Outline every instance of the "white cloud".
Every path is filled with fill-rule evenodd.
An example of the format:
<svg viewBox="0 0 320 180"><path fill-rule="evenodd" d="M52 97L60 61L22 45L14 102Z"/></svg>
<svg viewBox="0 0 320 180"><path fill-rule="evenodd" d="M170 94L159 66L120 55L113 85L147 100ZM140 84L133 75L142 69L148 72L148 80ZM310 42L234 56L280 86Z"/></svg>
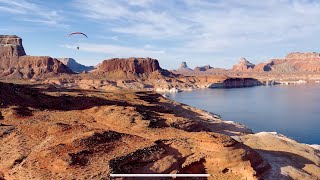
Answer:
<svg viewBox="0 0 320 180"><path fill-rule="evenodd" d="M102 39L116 41L121 41L118 36L106 36L101 35L97 36L97 38Z"/></svg>
<svg viewBox="0 0 320 180"><path fill-rule="evenodd" d="M153 1L154 0L127 0L128 4L131 5L144 7L148 7Z"/></svg>
<svg viewBox="0 0 320 180"><path fill-rule="evenodd" d="M152 49L153 47L153 45L147 44L143 46L145 47L143 48L148 49Z"/></svg>
<svg viewBox="0 0 320 180"><path fill-rule="evenodd" d="M38 23L49 25L60 26L65 27L68 25L63 24L64 17L62 16L60 11L54 10L26 0L0 0L0 10L4 11L11 14L15 14L19 19L19 20Z"/></svg>
<svg viewBox="0 0 320 180"><path fill-rule="evenodd" d="M24 14L24 12L23 12L18 9L13 9L8 7L2 6L0 6L0 11L4 11L9 13L18 14Z"/></svg>
<svg viewBox="0 0 320 180"><path fill-rule="evenodd" d="M183 50L187 52L212 52L225 51L226 49L243 48L246 46L268 46L276 43L285 45L289 41L297 41L301 39L306 38L318 33L320 29L320 23L317 22L320 18L320 1L292 0L276 0L264 1L242 0L206 1L186 0L175 4L174 1L159 2L143 1L134 1L140 8L135 8L136 4L122 0L112 0L106 1L96 0L88 1L82 0L79 6L77 0L77 7L89 14L90 17L103 21L107 21L111 19L115 21L112 25L108 24L108 28L117 33L128 34L136 37L159 40L168 40L177 41L184 45L181 47L176 47L177 50Z"/></svg>
<svg viewBox="0 0 320 180"><path fill-rule="evenodd" d="M86 12L82 14L87 17L99 20L103 19L107 20L120 18L129 14L128 9L117 1L112 1L96 0L92 1L82 0L76 0L78 1L74 1L74 6Z"/></svg>
<svg viewBox="0 0 320 180"><path fill-rule="evenodd" d="M112 0L107 1L97 0L90 1L82 0L79 1L74 1L74 6L85 12L84 16L88 17L103 23L112 21L111 26L108 23L108 28L117 33L129 34L134 35L141 37L145 37L155 39L159 39L171 37L176 36L180 36L187 32L188 29L191 28L188 24L181 22L171 14L163 11L157 11L153 9L158 9L154 6L148 6L155 3L150 0L133 1L129 1L119 0L120 1ZM137 4L140 8L136 8Z"/></svg>
<svg viewBox="0 0 320 180"><path fill-rule="evenodd" d="M308 0L270 0L266 1L246 0L182 0L174 1L136 0L74 0L70 3L60 3L61 10L56 9L52 4L40 1L22 0L0 0L0 10L3 15L9 14L11 19L28 22L32 25L40 24L55 27L67 27L64 22L74 23L74 29L94 34L88 40L93 44L81 44L80 51L91 52L113 56L148 56L158 58L167 58L169 64L180 59L199 61L247 56L256 57L265 57L294 50L304 49L319 50L319 46L315 47L316 42L320 42L319 34L320 30L320 1ZM108 40L106 44L97 44L97 38ZM126 46L118 46L111 43L126 44ZM140 49L135 44L142 46ZM31 28L27 26L22 29ZM18 28L20 24L16 23Z"/></svg>

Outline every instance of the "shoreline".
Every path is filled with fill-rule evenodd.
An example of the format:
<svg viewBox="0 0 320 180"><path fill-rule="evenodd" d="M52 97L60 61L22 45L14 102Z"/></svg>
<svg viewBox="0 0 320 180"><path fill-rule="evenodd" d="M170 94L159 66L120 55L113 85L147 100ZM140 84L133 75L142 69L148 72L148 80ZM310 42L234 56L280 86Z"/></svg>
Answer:
<svg viewBox="0 0 320 180"><path fill-rule="evenodd" d="M282 137L286 138L287 140L292 140L298 143L304 144L309 146L317 150L320 150L320 144L315 144L315 143L309 144L297 141L294 138L291 138L285 135L278 132L275 132L275 131L259 131L259 132L256 132L251 129L251 128L239 122L233 120L225 120L225 119L223 119L222 115L211 112L197 107L195 107L189 104L186 104L188 106L192 107L192 108L198 109L204 112L204 115L209 115L212 116L212 118L216 119L215 118L218 119L226 123L230 123L230 124L237 125L237 126L241 126L243 128L244 131L239 133L243 133L243 132L250 132L251 130L252 134L259 134L259 133L269 133L271 135ZM185 104L174 99L169 98L170 96L167 96L168 93L165 94L161 94L163 97L182 104ZM289 85L305 85L306 83L303 83L303 84L289 84ZM195 89L194 90L201 90L205 88ZM288 85L288 84L277 84L277 85ZM185 92L185 91L180 91L180 92ZM243 87L243 88L246 88L246 87ZM212 89L215 89L215 88L212 88ZM169 93L169 94L172 94L172 93ZM224 89L223 87L222 89ZM159 93L159 92L156 92Z"/></svg>
<svg viewBox="0 0 320 180"><path fill-rule="evenodd" d="M314 84L319 85L320 83L320 81L316 81L298 80L294 80L288 81L290 80L286 80L282 81L273 81L273 83L265 83L260 81L259 80L260 84L247 86L231 87L215 86L209 85L205 86L200 86L189 88L184 88L174 87L169 89L163 88L155 88L152 90L158 93L166 93L170 94L175 93L192 91L196 90L207 89L224 89L243 88L247 88L259 86L269 86L288 85L307 85Z"/></svg>
<svg viewBox="0 0 320 180"><path fill-rule="evenodd" d="M266 133L272 135L291 141L295 141L295 142L307 145L315 149L320 150L320 144L309 144L301 142L298 141L283 134L277 132L269 131L264 131L256 132L251 129L247 126L241 123L235 121L227 120L222 119L222 116L205 110L202 110L210 114L213 114L213 117L217 117L218 116L220 120L221 120L228 123L233 124L239 125L252 132L252 134L262 134ZM234 138L240 137L238 136L231 136L232 138L236 137ZM192 105L187 105L190 106ZM236 140L238 139L234 139ZM240 140L239 142L241 142Z"/></svg>

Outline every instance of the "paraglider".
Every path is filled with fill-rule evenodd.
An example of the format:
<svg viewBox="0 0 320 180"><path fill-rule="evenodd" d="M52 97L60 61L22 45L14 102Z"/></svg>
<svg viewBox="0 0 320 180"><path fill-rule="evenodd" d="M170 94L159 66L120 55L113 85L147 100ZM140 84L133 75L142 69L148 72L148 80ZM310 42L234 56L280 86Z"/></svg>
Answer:
<svg viewBox="0 0 320 180"><path fill-rule="evenodd" d="M88 37L85 33L79 32L73 32L69 34L68 37L71 38L69 37L77 35L78 37L78 35L88 38ZM78 51L80 48L77 42L77 47Z"/></svg>

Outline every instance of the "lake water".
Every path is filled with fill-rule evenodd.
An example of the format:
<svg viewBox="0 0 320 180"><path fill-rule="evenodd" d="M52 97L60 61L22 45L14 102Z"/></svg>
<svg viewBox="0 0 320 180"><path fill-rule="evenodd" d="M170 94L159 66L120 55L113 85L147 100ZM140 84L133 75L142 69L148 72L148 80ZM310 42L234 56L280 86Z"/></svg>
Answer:
<svg viewBox="0 0 320 180"><path fill-rule="evenodd" d="M235 121L244 124L255 132L266 131L278 132L303 143L314 144L320 144L320 84L306 84L302 85L287 85L265 86L259 86L248 88L220 89L205 89L188 92L183 92L174 94L170 94L170 98L177 101L221 115L222 119Z"/></svg>

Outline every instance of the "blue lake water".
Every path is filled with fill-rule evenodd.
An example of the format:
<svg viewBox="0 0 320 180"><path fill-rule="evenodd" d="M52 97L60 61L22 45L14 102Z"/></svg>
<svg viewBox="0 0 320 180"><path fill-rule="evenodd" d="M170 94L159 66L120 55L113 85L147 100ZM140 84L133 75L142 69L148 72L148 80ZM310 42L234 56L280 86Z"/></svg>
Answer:
<svg viewBox="0 0 320 180"><path fill-rule="evenodd" d="M188 92L183 92L174 94L170 94L170 98L177 101L221 115L222 119L235 121L244 124L255 132L266 131L275 131L303 143L314 144L320 144L320 84L306 84L302 85L287 85L265 86L259 86L248 88L220 89L205 89Z"/></svg>

